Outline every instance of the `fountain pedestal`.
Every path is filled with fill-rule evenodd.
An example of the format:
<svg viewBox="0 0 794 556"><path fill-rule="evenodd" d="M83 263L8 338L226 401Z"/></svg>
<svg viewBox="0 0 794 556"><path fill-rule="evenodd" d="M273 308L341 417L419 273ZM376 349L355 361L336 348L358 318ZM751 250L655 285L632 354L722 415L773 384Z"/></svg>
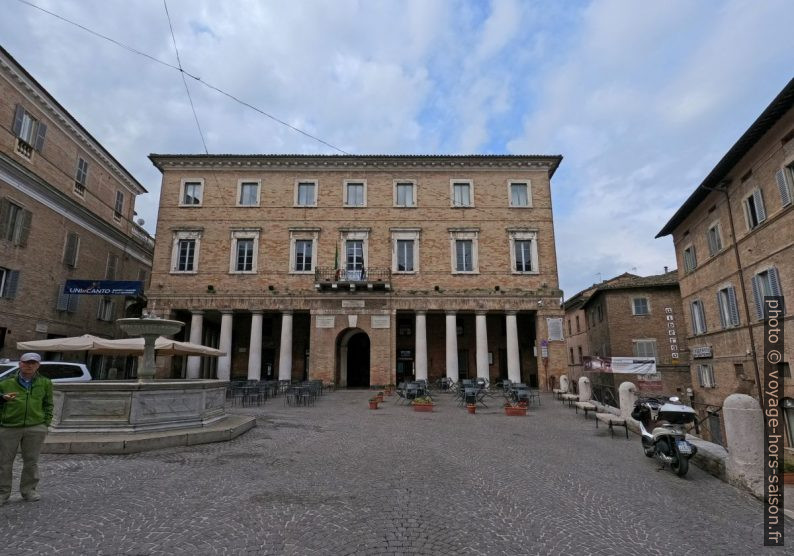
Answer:
<svg viewBox="0 0 794 556"><path fill-rule="evenodd" d="M185 324L181 322L172 320L153 318L126 318L116 321L119 327L130 336L139 336L144 338L144 346L143 365L138 371L138 378L141 382L154 379L156 370L155 359L155 341L160 336L170 336L180 331Z"/></svg>

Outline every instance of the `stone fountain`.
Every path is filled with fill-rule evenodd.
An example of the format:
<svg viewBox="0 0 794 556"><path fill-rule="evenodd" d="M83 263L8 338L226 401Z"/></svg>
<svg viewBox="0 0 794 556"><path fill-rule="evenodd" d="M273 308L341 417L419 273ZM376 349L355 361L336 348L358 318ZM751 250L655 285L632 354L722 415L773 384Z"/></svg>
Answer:
<svg viewBox="0 0 794 556"><path fill-rule="evenodd" d="M160 336L169 336L178 332L185 325L179 321L147 317L121 319L117 321L120 328L129 335L143 337L145 346L142 367L138 370L138 380L106 380L81 383L63 383L55 385L52 431L48 436L42 451L53 453L129 453L167 447L230 440L255 426L255 417L227 414L225 410L226 382L215 380L155 380L155 341Z"/></svg>

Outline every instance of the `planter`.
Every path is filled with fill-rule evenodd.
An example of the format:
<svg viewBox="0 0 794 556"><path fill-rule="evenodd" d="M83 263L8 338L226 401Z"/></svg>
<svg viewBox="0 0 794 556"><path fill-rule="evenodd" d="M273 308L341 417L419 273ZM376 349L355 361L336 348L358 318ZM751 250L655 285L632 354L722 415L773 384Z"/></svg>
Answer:
<svg viewBox="0 0 794 556"><path fill-rule="evenodd" d="M369 401L369 409L374 410L378 409L378 401Z"/></svg>
<svg viewBox="0 0 794 556"><path fill-rule="evenodd" d="M475 414L476 412L476 405L474 404L468 404L467 407L467 412L470 414Z"/></svg>
<svg viewBox="0 0 794 556"><path fill-rule="evenodd" d="M504 408L506 416L525 416L527 411L527 407L515 406L505 406Z"/></svg>
<svg viewBox="0 0 794 556"><path fill-rule="evenodd" d="M784 472L783 475L783 483L786 484L794 484L794 472Z"/></svg>
<svg viewBox="0 0 794 556"><path fill-rule="evenodd" d="M413 407L414 411L421 412L432 412L433 410L433 404L413 404Z"/></svg>

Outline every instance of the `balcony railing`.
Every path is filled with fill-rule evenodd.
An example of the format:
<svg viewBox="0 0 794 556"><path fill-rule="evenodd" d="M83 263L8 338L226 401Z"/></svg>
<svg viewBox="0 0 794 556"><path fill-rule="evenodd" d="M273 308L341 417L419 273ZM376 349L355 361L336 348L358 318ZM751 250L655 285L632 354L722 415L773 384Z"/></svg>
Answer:
<svg viewBox="0 0 794 556"><path fill-rule="evenodd" d="M317 268L315 271L315 287L317 290L328 289L334 290L342 288L346 288L350 290L363 289L373 290L377 289L390 290L391 270L380 268L370 268L355 270L338 269L328 268Z"/></svg>

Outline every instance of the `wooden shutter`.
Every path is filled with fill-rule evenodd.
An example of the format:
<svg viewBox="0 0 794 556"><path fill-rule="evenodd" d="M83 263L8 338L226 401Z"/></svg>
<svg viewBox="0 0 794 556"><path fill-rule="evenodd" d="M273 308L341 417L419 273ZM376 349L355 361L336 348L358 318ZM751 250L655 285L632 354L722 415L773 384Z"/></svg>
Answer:
<svg viewBox="0 0 794 556"><path fill-rule="evenodd" d="M690 305L692 324L693 335L699 335L697 316L696 315L696 302L692 302Z"/></svg>
<svg viewBox="0 0 794 556"><path fill-rule="evenodd" d="M766 215L764 206L763 197L762 193L760 189L756 189L753 193L753 197L756 213L757 219L759 224L766 219Z"/></svg>
<svg viewBox="0 0 794 556"><path fill-rule="evenodd" d="M772 296L781 296L782 294L777 268L773 267L767 271L769 279L770 287Z"/></svg>
<svg viewBox="0 0 794 556"><path fill-rule="evenodd" d="M775 176L781 199L782 206L786 206L792 203L792 194L786 170L785 168L778 170Z"/></svg>
<svg viewBox="0 0 794 556"><path fill-rule="evenodd" d="M58 288L58 295L56 305L56 311L68 311L69 294L65 293L65 284L61 283Z"/></svg>
<svg viewBox="0 0 794 556"><path fill-rule="evenodd" d="M9 216L10 204L7 198L0 198L0 239L6 239L5 232L6 234L6 226L9 220Z"/></svg>
<svg viewBox="0 0 794 556"><path fill-rule="evenodd" d="M9 270L7 274L5 290L3 297L10 299L14 299L17 293L19 285L19 271Z"/></svg>
<svg viewBox="0 0 794 556"><path fill-rule="evenodd" d="M33 146L35 150L41 152L44 142L47 126L43 122L39 121L36 127L36 135Z"/></svg>
<svg viewBox="0 0 794 556"><path fill-rule="evenodd" d="M764 315L763 312L763 304L760 293L760 286L758 282L759 279L757 275L752 277L752 286L753 294L756 306L756 315L758 320L762 320Z"/></svg>
<svg viewBox="0 0 794 556"><path fill-rule="evenodd" d="M21 227L19 236L16 244L21 247L26 247L29 234L32 217L31 211L23 209L20 214L21 222Z"/></svg>
<svg viewBox="0 0 794 556"><path fill-rule="evenodd" d="M732 285L727 290L728 308L731 320L731 325L737 326L740 324L740 320L738 306L735 289Z"/></svg>
<svg viewBox="0 0 794 556"><path fill-rule="evenodd" d="M67 235L66 247L64 257L64 263L71 267L75 267L76 263L77 252L79 240L79 236L73 232L69 232Z"/></svg>
<svg viewBox="0 0 794 556"><path fill-rule="evenodd" d="M726 298L727 296L727 290L719 290L717 293L718 311L720 320L721 328L724 329L728 327L728 324L725 318L725 309L722 294L721 296L722 291L726 291Z"/></svg>
<svg viewBox="0 0 794 556"><path fill-rule="evenodd" d="M15 108L14 118L12 124L12 132L18 137L19 137L25 112L21 105L17 104Z"/></svg>
<svg viewBox="0 0 794 556"><path fill-rule="evenodd" d="M68 302L67 311L71 313L75 313L77 311L79 298L80 296L76 294L68 295Z"/></svg>

